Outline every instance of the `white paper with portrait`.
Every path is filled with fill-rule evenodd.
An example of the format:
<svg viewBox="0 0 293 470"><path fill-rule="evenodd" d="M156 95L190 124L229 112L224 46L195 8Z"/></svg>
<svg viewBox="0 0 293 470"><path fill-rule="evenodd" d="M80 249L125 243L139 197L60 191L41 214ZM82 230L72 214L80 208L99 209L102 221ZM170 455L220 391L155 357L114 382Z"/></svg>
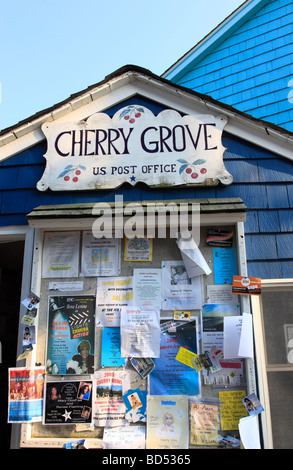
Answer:
<svg viewBox="0 0 293 470"><path fill-rule="evenodd" d="M202 305L202 276L200 276L189 278L183 260L177 260L173 261L162 261L162 310L174 310L201 309Z"/></svg>

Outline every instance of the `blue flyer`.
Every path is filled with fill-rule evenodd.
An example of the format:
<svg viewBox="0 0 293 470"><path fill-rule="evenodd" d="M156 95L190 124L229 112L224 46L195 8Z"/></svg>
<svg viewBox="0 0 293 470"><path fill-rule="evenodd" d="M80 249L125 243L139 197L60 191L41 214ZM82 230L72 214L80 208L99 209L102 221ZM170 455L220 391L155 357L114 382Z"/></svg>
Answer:
<svg viewBox="0 0 293 470"><path fill-rule="evenodd" d="M161 320L160 354L160 358L153 358L155 366L149 377L149 391L150 395L184 395L195 396L200 393L199 374L192 368L176 360L176 356L180 347L186 348L192 352L197 353L197 332L195 320L190 322L186 322Z"/></svg>
<svg viewBox="0 0 293 470"><path fill-rule="evenodd" d="M214 278L215 284L232 284L233 280L233 275L237 275L237 268L236 253L235 248L213 248Z"/></svg>
<svg viewBox="0 0 293 470"><path fill-rule="evenodd" d="M102 335L102 341L101 364L102 367L119 367L125 365L125 358L121 358L120 349L120 328L114 327L107 327L103 328Z"/></svg>

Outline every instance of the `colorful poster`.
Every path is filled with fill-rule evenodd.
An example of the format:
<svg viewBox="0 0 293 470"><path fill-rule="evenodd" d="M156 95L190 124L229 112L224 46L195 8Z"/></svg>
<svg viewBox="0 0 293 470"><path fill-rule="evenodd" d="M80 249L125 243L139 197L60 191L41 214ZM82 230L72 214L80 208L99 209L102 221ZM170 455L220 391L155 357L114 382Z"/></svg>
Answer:
<svg viewBox="0 0 293 470"><path fill-rule="evenodd" d="M234 275L237 275L237 269L236 252L235 248L214 248L213 251L214 275L214 280L215 284L232 284Z"/></svg>
<svg viewBox="0 0 293 470"><path fill-rule="evenodd" d="M135 389L130 389L123 395L123 399L126 407L126 412L125 417L128 421L133 423L140 422L145 422L146 420L147 392L141 390L139 388Z"/></svg>
<svg viewBox="0 0 293 470"><path fill-rule="evenodd" d="M94 377L95 390L94 401L94 424L97 426L120 426L126 424L125 416L126 408L123 398L123 394L130 388L129 374L124 371L108 371L100 370L95 372Z"/></svg>
<svg viewBox="0 0 293 470"><path fill-rule="evenodd" d="M97 326L112 327L120 327L120 312L122 307L131 306L133 301L133 277L101 277L97 279L97 293L96 318Z"/></svg>
<svg viewBox="0 0 293 470"><path fill-rule="evenodd" d="M121 240L118 238L94 238L92 231L84 231L82 238L82 246L81 269L81 274L88 277L105 276L117 276L119 273L119 268L120 252Z"/></svg>
<svg viewBox="0 0 293 470"><path fill-rule="evenodd" d="M73 232L46 232L44 238L43 261L43 265L42 278L54 278L77 277L79 273L79 261L80 239L80 232L71 231Z"/></svg>
<svg viewBox="0 0 293 470"><path fill-rule="evenodd" d="M197 354L197 338L196 321L186 322L177 322L165 320L161 320L160 351L160 358L153 358L155 366L149 377L149 393L152 395L184 395L195 396L200 393L200 387L199 374L191 367L176 360L176 357L180 347L186 348L192 352Z"/></svg>
<svg viewBox="0 0 293 470"><path fill-rule="evenodd" d="M202 304L201 281L202 276L193 277L192 279L188 277L184 261L180 260L178 261L162 261L162 310L168 310L201 309Z"/></svg>
<svg viewBox="0 0 293 470"><path fill-rule="evenodd" d="M206 402L200 403L190 401L190 445L201 446L210 446L217 445L218 443L219 411L219 406L216 404Z"/></svg>
<svg viewBox="0 0 293 470"><path fill-rule="evenodd" d="M224 343L224 316L233 316L240 315L240 308L238 304L204 304L202 307L202 322L203 326L202 337L202 346L204 352L209 352L214 345L219 349L223 351Z"/></svg>
<svg viewBox="0 0 293 470"><path fill-rule="evenodd" d="M95 296L82 296L55 296L49 297L48 331L47 348L47 358L46 369L47 373L56 375L69 374L92 374L94 370L95 323L95 307L96 301Z"/></svg>
<svg viewBox="0 0 293 470"><path fill-rule="evenodd" d="M125 365L125 359L121 357L120 348L121 339L120 334L120 328L106 328L108 327L102 329L102 338L101 361L101 367L119 367Z"/></svg>
<svg viewBox="0 0 293 470"><path fill-rule="evenodd" d="M121 356L124 357L154 358L160 357L160 310L158 309L147 310L134 307L127 307L121 309L121 319L120 323L121 331Z"/></svg>
<svg viewBox="0 0 293 470"><path fill-rule="evenodd" d="M124 261L152 261L152 250L153 242L152 238L140 237L136 237L132 238L125 238L125 244Z"/></svg>
<svg viewBox="0 0 293 470"><path fill-rule="evenodd" d="M92 393L93 385L92 381L70 381L64 380L52 382L50 381L46 382L45 393L45 399L43 421L43 425L66 425L92 423Z"/></svg>
<svg viewBox="0 0 293 470"><path fill-rule="evenodd" d="M188 449L189 422L188 417L188 398L184 396L152 396L148 395L147 400L147 440L146 449Z"/></svg>
<svg viewBox="0 0 293 470"><path fill-rule="evenodd" d="M8 393L8 423L16 423L35 422L42 421L43 409L43 398L45 374L45 367L36 367L31 369L23 368L9 368L8 373L9 388Z"/></svg>

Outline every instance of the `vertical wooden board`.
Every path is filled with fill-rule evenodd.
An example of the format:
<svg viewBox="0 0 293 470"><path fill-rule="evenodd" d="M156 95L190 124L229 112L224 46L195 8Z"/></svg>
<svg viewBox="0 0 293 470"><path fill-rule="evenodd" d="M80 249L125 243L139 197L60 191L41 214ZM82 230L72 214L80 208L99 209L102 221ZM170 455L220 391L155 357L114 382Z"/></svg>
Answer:
<svg viewBox="0 0 293 470"><path fill-rule="evenodd" d="M18 167L4 167L0 168L0 188L4 190L8 190L16 188L17 186L18 175L19 169Z"/></svg>
<svg viewBox="0 0 293 470"><path fill-rule="evenodd" d="M287 190L289 205L289 207L293 207L293 185L291 184L287 184L286 186Z"/></svg>
<svg viewBox="0 0 293 470"><path fill-rule="evenodd" d="M235 183L237 182L246 183L244 182L256 183L259 181L258 172L258 162L255 160L243 161L245 160L226 160L225 164L227 171L233 176L233 180Z"/></svg>
<svg viewBox="0 0 293 470"><path fill-rule="evenodd" d="M240 197L243 201L246 206L252 210L257 209L268 208L268 204L266 188L264 185L254 184L239 184L235 183L228 187L216 187L216 197Z"/></svg>
<svg viewBox="0 0 293 470"><path fill-rule="evenodd" d="M22 166L18 167L18 174L17 181L15 187L20 188L18 189L25 188L35 188L37 183L40 179L42 176L44 171L44 167L40 165L25 165L27 166Z"/></svg>
<svg viewBox="0 0 293 470"><path fill-rule="evenodd" d="M281 259L292 259L293 257L293 233L283 234L282 235L281 233L276 235L277 246L278 254L278 258Z"/></svg>
<svg viewBox="0 0 293 470"><path fill-rule="evenodd" d="M269 208L274 209L284 208L288 208L289 206L289 202L288 197L287 188L285 184L267 184L266 186L268 201Z"/></svg>
<svg viewBox="0 0 293 470"><path fill-rule="evenodd" d="M246 214L246 220L244 224L246 234L253 233L258 233L259 231L258 211L254 211L248 210Z"/></svg>
<svg viewBox="0 0 293 470"><path fill-rule="evenodd" d="M280 231L283 232L288 232L293 231L293 210L291 209L287 210L280 210L278 211L280 223Z"/></svg>
<svg viewBox="0 0 293 470"><path fill-rule="evenodd" d="M250 260L274 260L278 259L277 247L276 242L276 236L271 234L254 234L246 236L247 244L247 258Z"/></svg>
<svg viewBox="0 0 293 470"><path fill-rule="evenodd" d="M25 207L27 194L25 190L16 190L12 191L7 191L3 192L2 197L3 195L2 204L3 213L9 214L24 213L25 211Z"/></svg>
<svg viewBox="0 0 293 470"><path fill-rule="evenodd" d="M259 261L248 261L248 276L253 277L259 277L262 279L277 279L282 278L282 265L280 261L265 261L267 262Z"/></svg>
<svg viewBox="0 0 293 470"><path fill-rule="evenodd" d="M293 278L293 261L291 260L287 260L285 261L281 261L282 271L282 277L285 279Z"/></svg>
<svg viewBox="0 0 293 470"><path fill-rule="evenodd" d="M274 210L268 210L266 211L259 211L258 215L259 225L259 229L261 233L270 232L279 232L280 230L280 225L279 220L278 211Z"/></svg>

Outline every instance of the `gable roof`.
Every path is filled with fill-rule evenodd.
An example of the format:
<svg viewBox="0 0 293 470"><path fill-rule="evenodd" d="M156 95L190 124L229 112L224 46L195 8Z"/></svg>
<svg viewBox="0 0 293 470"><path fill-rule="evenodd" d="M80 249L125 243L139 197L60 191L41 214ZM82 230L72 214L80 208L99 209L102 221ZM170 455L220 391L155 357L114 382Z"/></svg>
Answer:
<svg viewBox="0 0 293 470"><path fill-rule="evenodd" d="M186 73L186 67L194 66L211 50L215 48L218 44L222 42L246 21L250 17L270 0L247 0L241 5L225 19L205 37L172 65L162 74L162 77L172 80L178 80L182 75Z"/></svg>
<svg viewBox="0 0 293 470"><path fill-rule="evenodd" d="M209 95L257 118L271 122L293 132L292 78L293 74L292 52L293 44L293 5L292 0L249 0L243 4L216 28L166 71L163 76L176 83Z"/></svg>
<svg viewBox="0 0 293 470"><path fill-rule="evenodd" d="M72 95L63 101L32 116L0 132L0 162L46 139L40 127L44 122L82 120L97 112L101 112L122 101L137 95L142 95L171 109L175 109L183 114L204 114L208 113L217 114L223 114L229 119L224 129L230 133L285 157L293 161L293 133L275 125L252 117L210 97L174 83L143 68L132 65L126 65L109 75L102 81L84 90Z"/></svg>

